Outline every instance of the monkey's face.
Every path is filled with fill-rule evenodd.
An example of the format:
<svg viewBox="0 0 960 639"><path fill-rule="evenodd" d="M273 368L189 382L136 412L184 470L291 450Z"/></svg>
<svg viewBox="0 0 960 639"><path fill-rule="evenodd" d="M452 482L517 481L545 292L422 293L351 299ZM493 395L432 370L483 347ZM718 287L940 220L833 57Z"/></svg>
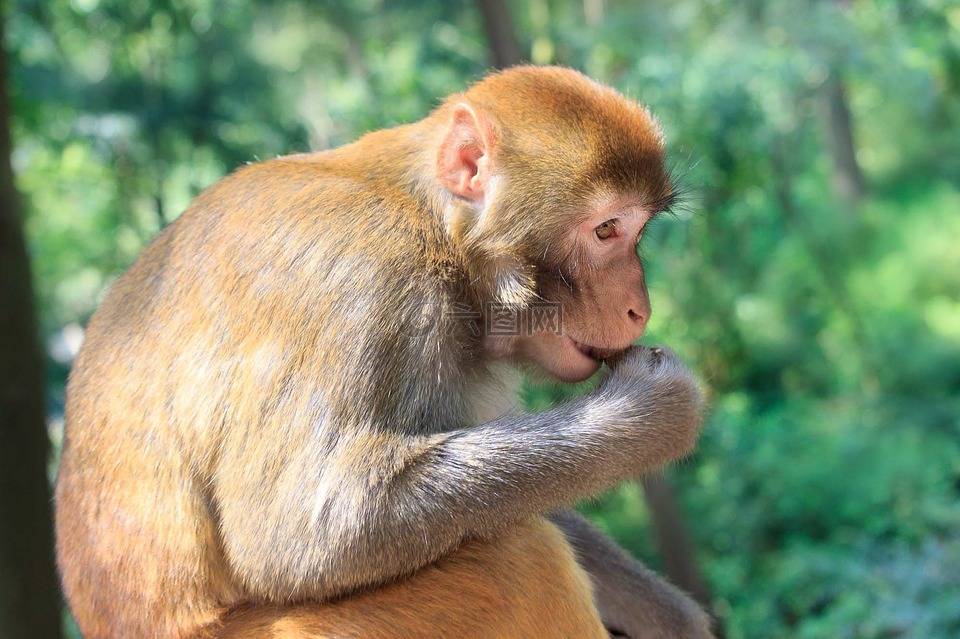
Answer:
<svg viewBox="0 0 960 639"><path fill-rule="evenodd" d="M644 107L571 71L551 70L549 82L531 68L514 72L511 83L500 86L507 76L495 76L447 102L435 115L442 128L433 167L435 179L450 197L444 212L444 227L461 257L467 281L479 301L524 308L527 314L519 335L486 335L487 354L519 358L562 380L576 383L594 374L604 360L640 338L651 311L636 245L650 216L671 205L676 195L664 163L662 131ZM559 305L562 325L547 322L537 331L537 307L542 301Z"/></svg>
<svg viewBox="0 0 960 639"><path fill-rule="evenodd" d="M559 245L566 245L551 261L553 266L544 267L539 274L539 294L548 304L548 310L559 310L559 323L537 322L537 305L530 309L531 316L524 326L531 328L508 345L501 340L495 345L510 352L564 382L580 382L596 372L604 360L629 346L642 335L651 311L643 270L637 251L637 245L651 215L644 207L621 201L598 208L586 219L579 221Z"/></svg>

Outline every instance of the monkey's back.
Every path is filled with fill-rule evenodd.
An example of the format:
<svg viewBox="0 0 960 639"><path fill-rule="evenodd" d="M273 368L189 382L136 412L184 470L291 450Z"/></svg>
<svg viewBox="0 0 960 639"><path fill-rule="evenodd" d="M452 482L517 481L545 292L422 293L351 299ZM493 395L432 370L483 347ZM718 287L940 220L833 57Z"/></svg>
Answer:
<svg viewBox="0 0 960 639"><path fill-rule="evenodd" d="M242 460L245 447L277 447L275 459L296 459L290 452L319 429L334 437L333 423L383 402L416 403L421 414L437 404L418 389L450 392L405 370L383 370L379 378L393 387L389 396L361 375L357 363L378 355L368 352L371 341L383 348L412 348L410 340L395 340L412 315L423 313L407 292L431 293L442 304L442 277L432 256L409 238L420 232L401 211L387 207L367 185L344 179L326 166L322 156L276 160L246 167L205 191L183 215L155 239L111 289L91 321L68 384L65 446L56 488L57 557L67 599L86 637L176 636L180 628L211 622L222 608L245 598L249 585L237 583L223 551L218 522L216 485L246 484L282 471L278 467L230 468L223 459ZM406 359L423 365L425 347L418 343ZM338 395L354 396L348 407L325 400ZM344 219L342 210L362 210L366 215ZM269 504L251 503L251 517ZM383 281L404 283L390 291ZM299 423L283 418L293 412Z"/></svg>

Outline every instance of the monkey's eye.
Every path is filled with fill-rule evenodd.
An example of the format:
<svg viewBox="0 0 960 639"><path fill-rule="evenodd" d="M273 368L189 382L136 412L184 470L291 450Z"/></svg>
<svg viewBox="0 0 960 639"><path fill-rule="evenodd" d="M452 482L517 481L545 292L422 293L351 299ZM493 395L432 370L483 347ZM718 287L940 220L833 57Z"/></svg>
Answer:
<svg viewBox="0 0 960 639"><path fill-rule="evenodd" d="M609 220L604 222L595 228L595 234L599 239L604 240L613 237L616 233L616 225L614 220Z"/></svg>

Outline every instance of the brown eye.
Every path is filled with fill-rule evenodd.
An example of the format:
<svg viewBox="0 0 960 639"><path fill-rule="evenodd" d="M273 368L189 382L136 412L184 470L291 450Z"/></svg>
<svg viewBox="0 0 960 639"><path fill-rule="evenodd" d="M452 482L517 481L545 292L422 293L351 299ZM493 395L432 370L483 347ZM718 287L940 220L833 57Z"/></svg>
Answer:
<svg viewBox="0 0 960 639"><path fill-rule="evenodd" d="M601 224L595 228L595 234L600 240L607 239L615 235L616 229L614 221L610 220Z"/></svg>

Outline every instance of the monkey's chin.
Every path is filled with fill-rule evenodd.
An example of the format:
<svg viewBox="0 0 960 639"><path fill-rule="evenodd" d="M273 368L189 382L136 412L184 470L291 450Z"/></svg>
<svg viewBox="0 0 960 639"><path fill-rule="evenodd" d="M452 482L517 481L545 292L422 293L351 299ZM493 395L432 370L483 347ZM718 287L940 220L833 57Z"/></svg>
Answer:
<svg viewBox="0 0 960 639"><path fill-rule="evenodd" d="M601 360L591 356L591 349L574 340L567 335L563 335L554 347L545 352L541 351L538 355L531 358L538 368L549 377L564 383L576 383L584 381L596 373L602 365Z"/></svg>

